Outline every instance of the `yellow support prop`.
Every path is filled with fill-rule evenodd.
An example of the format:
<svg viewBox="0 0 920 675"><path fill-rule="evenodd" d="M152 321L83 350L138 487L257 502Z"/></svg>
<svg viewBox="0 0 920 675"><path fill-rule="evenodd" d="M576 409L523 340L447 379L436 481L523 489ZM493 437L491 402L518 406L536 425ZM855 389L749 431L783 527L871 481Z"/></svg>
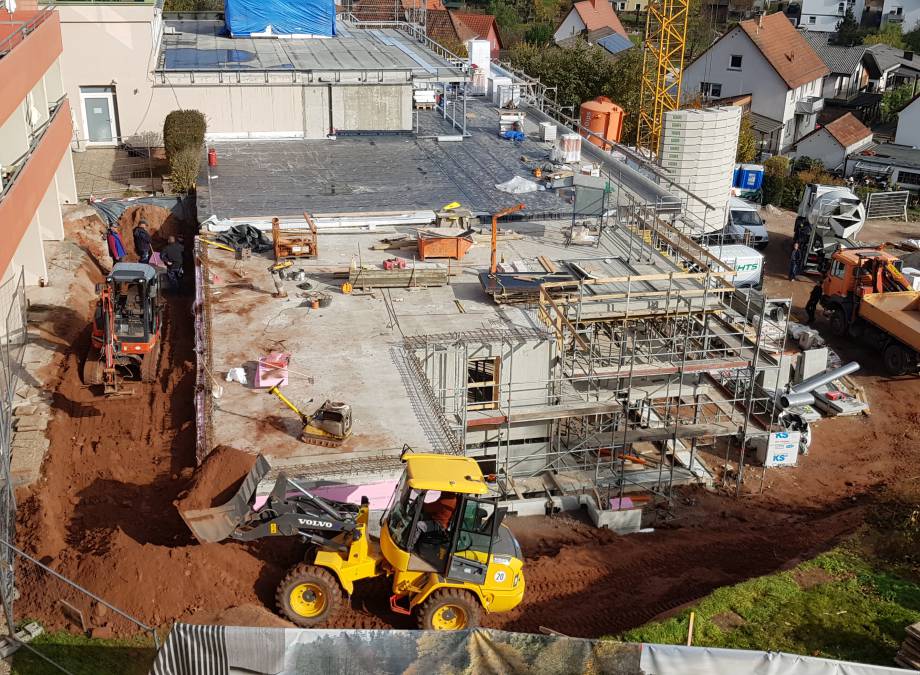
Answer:
<svg viewBox="0 0 920 675"><path fill-rule="evenodd" d="M653 159L657 155L660 145L663 122L665 112L679 109L688 20L689 0L659 0L648 5L644 50L639 115L637 130L637 147L646 150Z"/></svg>

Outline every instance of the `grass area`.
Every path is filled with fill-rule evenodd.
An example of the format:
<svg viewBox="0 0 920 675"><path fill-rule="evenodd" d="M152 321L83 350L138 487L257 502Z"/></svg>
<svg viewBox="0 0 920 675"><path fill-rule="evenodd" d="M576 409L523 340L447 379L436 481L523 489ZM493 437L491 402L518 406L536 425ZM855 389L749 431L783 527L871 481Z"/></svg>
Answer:
<svg viewBox="0 0 920 675"><path fill-rule="evenodd" d="M93 639L65 632L56 632L41 635L30 643L35 650L58 663L75 675L97 675L101 673L118 673L124 675L144 675L148 673L155 657L155 652L152 640L146 636L123 640L119 639ZM13 655L11 675L60 675L61 671L25 648L21 648Z"/></svg>
<svg viewBox="0 0 920 675"><path fill-rule="evenodd" d="M670 644L686 644L690 610L696 611L693 645L786 652L890 666L904 637L907 626L920 620L920 583L896 575L871 557L856 550L854 545L834 549L789 571L755 579L733 586L718 589L695 606L667 620L647 624L617 637L622 640Z"/></svg>

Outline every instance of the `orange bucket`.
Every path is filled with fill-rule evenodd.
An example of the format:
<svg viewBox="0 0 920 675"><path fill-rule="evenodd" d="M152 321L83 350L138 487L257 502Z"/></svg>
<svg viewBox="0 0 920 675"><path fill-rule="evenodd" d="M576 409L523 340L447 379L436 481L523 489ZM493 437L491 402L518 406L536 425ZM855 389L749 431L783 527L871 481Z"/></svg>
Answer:
<svg viewBox="0 0 920 675"><path fill-rule="evenodd" d="M320 307L320 303L319 299L313 299L311 302L311 308L314 309L319 309Z"/></svg>

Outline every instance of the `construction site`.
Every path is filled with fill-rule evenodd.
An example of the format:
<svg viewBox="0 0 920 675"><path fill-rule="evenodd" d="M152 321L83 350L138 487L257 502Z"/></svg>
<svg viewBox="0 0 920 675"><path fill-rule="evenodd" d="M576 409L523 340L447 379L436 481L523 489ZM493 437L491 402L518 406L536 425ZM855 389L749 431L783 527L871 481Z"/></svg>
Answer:
<svg viewBox="0 0 920 675"><path fill-rule="evenodd" d="M28 341L4 346L12 426L1 539L10 539L1 583L16 586L7 616L103 639L145 634L156 643L170 626L440 630L484 628L595 640L665 617L718 588L791 567L826 550L861 527L873 489L915 470L920 448L915 312L897 255L868 269L867 255L828 253L819 322L811 329L801 319L810 286L787 280L787 259L778 250L804 247L820 267L831 237L856 238L839 208L824 226L807 209L793 227L787 215L770 220L771 253L760 254L727 238L728 202L742 114L736 107L681 110L664 83L680 71L669 27L680 13L650 19L638 140L621 138L623 109L601 98L574 114L557 107L553 89L489 56L488 40L469 40L462 58L426 36L423 8L380 19L363 4L331 17L337 31L327 38L296 35L282 41L234 37L220 20L168 19L152 74L190 109L228 93L228 104L212 115L193 195L106 200L68 209L63 242L45 242L50 275L20 303ZM867 302L844 317L879 326L864 344L840 336L842 280L900 297L900 305ZM862 242L907 240L906 225L865 219ZM242 112L272 100L273 134ZM125 239L121 261L110 255L113 224ZM129 236L142 223L149 234L147 256ZM170 666L163 651L153 672L193 672ZM760 256L743 264L738 248Z"/></svg>

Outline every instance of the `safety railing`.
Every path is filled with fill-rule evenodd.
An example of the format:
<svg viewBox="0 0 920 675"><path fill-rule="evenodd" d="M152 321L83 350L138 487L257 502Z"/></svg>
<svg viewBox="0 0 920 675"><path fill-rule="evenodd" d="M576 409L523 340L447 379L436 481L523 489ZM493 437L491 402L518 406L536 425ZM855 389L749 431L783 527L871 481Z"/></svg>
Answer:
<svg viewBox="0 0 920 675"><path fill-rule="evenodd" d="M45 7L37 13L24 20L4 20L0 21L0 27L12 27L12 31L0 40L0 59L8 54L42 23L46 19L51 15L53 10L51 8Z"/></svg>

